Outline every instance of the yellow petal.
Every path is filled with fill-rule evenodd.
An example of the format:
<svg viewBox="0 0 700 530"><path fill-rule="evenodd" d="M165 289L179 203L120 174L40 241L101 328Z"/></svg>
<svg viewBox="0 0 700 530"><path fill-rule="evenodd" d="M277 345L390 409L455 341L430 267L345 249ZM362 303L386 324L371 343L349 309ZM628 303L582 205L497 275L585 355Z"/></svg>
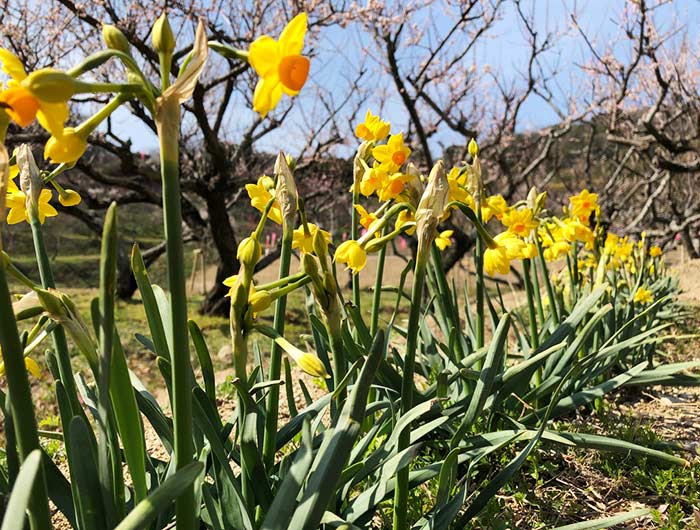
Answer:
<svg viewBox="0 0 700 530"><path fill-rule="evenodd" d="M261 78L258 83L255 90L253 102L254 110L264 117L272 110L273 110L281 98L283 93L281 84L278 77L275 75L267 78Z"/></svg>
<svg viewBox="0 0 700 530"><path fill-rule="evenodd" d="M250 64L255 70L260 77L266 77L276 71L279 60L278 47L278 43L269 36L265 35L256 39L250 46L248 59Z"/></svg>
<svg viewBox="0 0 700 530"><path fill-rule="evenodd" d="M16 208L11 208L7 216L7 224L11 225L20 223L26 220L26 212L23 208L15 207Z"/></svg>
<svg viewBox="0 0 700 530"><path fill-rule="evenodd" d="M43 127L55 137L61 137L63 133L64 123L67 121L69 114L68 104L64 103L56 103L50 104L41 102L37 114L37 119Z"/></svg>
<svg viewBox="0 0 700 530"><path fill-rule="evenodd" d="M26 369L35 377L38 378L41 376L41 371L39 365L33 359L29 357L25 357L24 361Z"/></svg>
<svg viewBox="0 0 700 530"><path fill-rule="evenodd" d="M26 78L27 76L26 72L22 63L16 55L4 48L0 48L0 61L2 64L2 71L9 75L13 79L20 82Z"/></svg>
<svg viewBox="0 0 700 530"><path fill-rule="evenodd" d="M280 35L279 40L279 47L281 55L291 55L300 54L303 48L304 39L307 29L307 14L302 12L291 20L284 29Z"/></svg>

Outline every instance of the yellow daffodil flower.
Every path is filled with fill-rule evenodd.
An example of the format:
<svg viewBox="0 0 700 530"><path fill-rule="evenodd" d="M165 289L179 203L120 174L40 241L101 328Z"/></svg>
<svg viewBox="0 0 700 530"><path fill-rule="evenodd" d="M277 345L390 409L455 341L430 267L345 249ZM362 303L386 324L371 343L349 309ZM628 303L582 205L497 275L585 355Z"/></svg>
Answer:
<svg viewBox="0 0 700 530"><path fill-rule="evenodd" d="M660 247L655 245L656 246L652 246L649 250L649 255L653 258L658 257L662 255L662 251Z"/></svg>
<svg viewBox="0 0 700 530"><path fill-rule="evenodd" d="M494 217L500 220L504 214L508 210L508 206L502 195L498 195L490 196L485 199L485 204L481 206L482 219L485 223Z"/></svg>
<svg viewBox="0 0 700 530"><path fill-rule="evenodd" d="M414 234L416 230L415 217L413 212L409 210L402 210L397 216L395 223L395 230L399 230L406 224L412 223L412 225L404 231L409 236Z"/></svg>
<svg viewBox="0 0 700 530"><path fill-rule="evenodd" d="M487 248L484 253L484 270L488 275L492 276L498 273L504 275L509 273L510 269L510 261L523 258L523 251L527 245L522 240L507 230L495 236L494 239L497 245L495 248Z"/></svg>
<svg viewBox="0 0 700 530"><path fill-rule="evenodd" d="M248 59L250 64L260 77L255 89L253 101L253 109L263 117L275 108L284 93L290 96L296 96L305 84L308 76L310 65L309 59L301 55L304 43L304 39L307 29L307 17L306 13L300 13L289 22L280 35L277 41L266 35L257 38L250 46Z"/></svg>
<svg viewBox="0 0 700 530"><path fill-rule="evenodd" d="M85 152L87 148L87 136L78 132L73 127L66 127L59 136L53 135L47 142L45 146L44 155L44 159L50 159L52 163L59 164L59 163L72 164L78 160Z"/></svg>
<svg viewBox="0 0 700 530"><path fill-rule="evenodd" d="M365 171L360 182L360 191L364 196L368 197L384 187L385 183L388 178L389 166L376 162L373 166Z"/></svg>
<svg viewBox="0 0 700 530"><path fill-rule="evenodd" d="M380 201L388 201L396 198L404 191L406 183L411 177L397 172L387 176L381 188L377 191L377 195Z"/></svg>
<svg viewBox="0 0 700 530"><path fill-rule="evenodd" d="M258 180L256 184L246 184L245 188L251 201L252 206L263 213L268 203L273 197L271 190L274 190L274 181L270 176L263 175ZM267 215L269 219L278 224L282 224L282 214L278 202L275 200Z"/></svg>
<svg viewBox="0 0 700 530"><path fill-rule="evenodd" d="M373 148L372 153L373 157L381 164L389 164L395 171L407 161L411 151L404 143L403 132L395 135L391 135L387 143Z"/></svg>
<svg viewBox="0 0 700 530"><path fill-rule="evenodd" d="M61 192L63 193L59 192L59 203L65 207L70 207L79 205L81 203L82 199L79 193L74 190L68 189Z"/></svg>
<svg viewBox="0 0 700 530"><path fill-rule="evenodd" d="M454 232L453 230L446 230L439 233L435 239L435 243L438 248L442 251L452 244L452 240L451 238Z"/></svg>
<svg viewBox="0 0 700 530"><path fill-rule="evenodd" d="M368 109L363 123L358 124L355 130L356 136L366 141L380 141L387 137L390 131L391 126L389 122L383 121L377 116L373 115L369 109Z"/></svg>
<svg viewBox="0 0 700 530"><path fill-rule="evenodd" d="M22 191L17 189L15 184L14 191L10 190L6 196L6 204L9 211L7 215L7 223L11 225L19 223L23 221L29 222L29 218L26 206L26 194ZM52 197L52 192L47 189L43 189L40 193L37 206L39 220L42 225L47 217L53 217L59 214L49 202Z"/></svg>
<svg viewBox="0 0 700 530"><path fill-rule="evenodd" d="M591 214L591 213L599 211L598 200L598 195L594 193L590 193L586 188L577 195L570 197L571 214L585 222L587 222Z"/></svg>
<svg viewBox="0 0 700 530"><path fill-rule="evenodd" d="M52 103L41 100L23 85L28 76L19 58L7 49L0 48L0 56L1 68L10 78L5 89L0 92L0 101L9 106L5 111L15 123L21 127L29 126L36 118L45 129L55 136L60 136L69 114L67 102Z"/></svg>
<svg viewBox="0 0 700 530"><path fill-rule="evenodd" d="M29 373L30 373L36 378L40 378L41 372L39 365L36 361L29 357L24 358L25 367ZM5 367L4 362L0 361L0 376L5 375ZM2 351L0 348L0 353Z"/></svg>
<svg viewBox="0 0 700 530"><path fill-rule="evenodd" d="M592 248L595 237L591 229L577 218L566 218L563 222L563 234L565 239L570 242L578 241L586 244L587 248Z"/></svg>
<svg viewBox="0 0 700 530"><path fill-rule="evenodd" d="M466 172L462 172L458 167L453 167L447 175L447 178L450 189L450 193L449 200L463 203L469 205L469 207L473 209L474 200L471 194L466 188L467 177Z"/></svg>
<svg viewBox="0 0 700 530"><path fill-rule="evenodd" d="M635 293L633 299L634 303L649 304L653 302L653 296L651 290L646 289L640 286Z"/></svg>
<svg viewBox="0 0 700 530"><path fill-rule="evenodd" d="M362 205L355 205L355 210L359 213L360 217L359 223L363 228L368 229L374 222L378 220L378 218L376 214L372 212L368 212Z"/></svg>
<svg viewBox="0 0 700 530"><path fill-rule="evenodd" d="M303 225L293 231L292 249L300 249L302 252L311 254L314 253L314 247L313 243L316 233L320 230L324 240L327 244L331 242L331 236L329 232L321 229L316 225L312 223L307 223L308 233L305 232Z"/></svg>
<svg viewBox="0 0 700 530"><path fill-rule="evenodd" d="M532 210L530 208L526 208L519 210L513 208L503 214L501 221L508 229L512 233L523 238L527 237L538 226L538 222L534 218Z"/></svg>
<svg viewBox="0 0 700 530"><path fill-rule="evenodd" d="M349 240L340 244L336 249L334 259L337 262L345 264L348 269L352 271L353 275L358 273L366 266L367 257L365 249L355 240Z"/></svg>

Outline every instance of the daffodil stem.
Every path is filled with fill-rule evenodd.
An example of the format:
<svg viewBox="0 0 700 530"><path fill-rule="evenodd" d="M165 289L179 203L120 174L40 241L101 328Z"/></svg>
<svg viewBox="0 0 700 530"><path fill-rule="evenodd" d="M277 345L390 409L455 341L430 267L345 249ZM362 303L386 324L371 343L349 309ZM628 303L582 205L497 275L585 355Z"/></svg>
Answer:
<svg viewBox="0 0 700 530"><path fill-rule="evenodd" d="M483 347L485 342L484 337L484 299L485 295L484 274L484 248L485 244L480 235L477 235L475 249L476 286L476 348L477 350ZM479 211L478 216L480 221L481 216Z"/></svg>
<svg viewBox="0 0 700 530"><path fill-rule="evenodd" d="M344 347L341 335L341 324L339 314L336 313L328 315L326 326L328 331L330 343L330 347L333 358L333 383L335 389L347 373L347 365L345 355ZM335 410L337 412L341 411L346 397L346 391L343 389L337 393L337 406ZM337 420L337 413L333 420Z"/></svg>
<svg viewBox="0 0 700 530"><path fill-rule="evenodd" d="M279 386L273 385L270 389L267 401L267 405L263 449L263 460L268 470L271 470L274 465L274 458L276 450L276 442L279 408ZM293 226L284 218L279 269L279 279L286 278L289 274L292 253L291 249L293 237ZM269 380L278 380L281 376L282 350L275 340L271 344L269 371ZM283 295L276 300L274 315L273 326L279 335L284 335L287 296Z"/></svg>
<svg viewBox="0 0 700 530"><path fill-rule="evenodd" d="M357 241L359 234L359 213L355 207L360 201L359 194L359 190L353 190L353 206L351 214L351 239ZM359 274L352 274L352 285L353 303L360 312L360 283ZM337 384L337 381L333 382Z"/></svg>
<svg viewBox="0 0 700 530"><path fill-rule="evenodd" d="M525 285L528 310L530 337L530 351L527 356L534 351L539 345L537 318L535 309L534 291L531 274L531 259L525 259L522 261L523 265L523 273Z"/></svg>
<svg viewBox="0 0 700 530"><path fill-rule="evenodd" d="M6 402L6 406L10 407L18 451L21 460L24 461L33 450L40 448L36 421L29 382L25 366L23 352L14 315L4 267L0 267L0 344L5 369L9 398ZM51 527L45 478L42 466L34 483L29 505L29 519L32 530L41 530Z"/></svg>
<svg viewBox="0 0 700 530"><path fill-rule="evenodd" d="M419 321L420 317L427 261L429 257L428 248L419 243L413 277L410 312L407 330L406 347L403 370L401 400L401 414L407 413L412 407L414 388L414 374L415 358L418 342ZM408 526L408 502L409 488L408 484L409 468L406 466L397 473L396 487L394 499L393 530L406 530ZM398 452L404 449L410 444L410 429L403 430L399 438Z"/></svg>
<svg viewBox="0 0 700 530"><path fill-rule="evenodd" d="M65 331L62 326L57 326L52 333L52 338L59 371L59 376L69 398L73 415L84 415L78 396L71 364L68 346ZM55 282L50 262L44 243L42 227L35 211L30 207L28 211L36 259L42 287L46 289L55 288ZM69 426L63 426L66 431Z"/></svg>
<svg viewBox="0 0 700 530"><path fill-rule="evenodd" d="M548 270L541 243L538 238L537 242L539 257L543 272L542 276L544 280L549 302L550 310L554 318L555 325L558 325L560 322L556 299L550 277L549 278Z"/></svg>
<svg viewBox="0 0 700 530"><path fill-rule="evenodd" d="M374 337L378 331L379 316L381 308L381 297L383 281L383 276L386 254L387 245L383 245L379 251L377 260L376 275L375 280L370 328L370 334ZM382 231L382 236L386 235L388 231L387 226L385 226Z"/></svg>
<svg viewBox="0 0 700 530"><path fill-rule="evenodd" d="M172 380L175 466L178 470L190 463L194 454L191 393L192 385L192 371L188 341L186 284L182 230L181 199L179 175L179 144L180 110L178 100L168 97L162 103L157 124L160 147L164 227L166 244L168 286L171 304L170 317ZM195 530L194 488L189 486L176 501L176 516L179 530Z"/></svg>

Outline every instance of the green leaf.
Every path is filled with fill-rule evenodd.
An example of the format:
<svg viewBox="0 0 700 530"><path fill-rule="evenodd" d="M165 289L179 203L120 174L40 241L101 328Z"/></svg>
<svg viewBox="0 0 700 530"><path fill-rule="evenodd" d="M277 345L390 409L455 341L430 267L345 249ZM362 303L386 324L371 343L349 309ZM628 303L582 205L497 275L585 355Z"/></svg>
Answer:
<svg viewBox="0 0 700 530"><path fill-rule="evenodd" d="M26 513L32 492L34 488L34 483L37 477L41 478L39 474L41 467L42 455L40 449L34 449L26 458L20 469L19 473L15 481L5 512L0 530L23 530L25 525Z"/></svg>
<svg viewBox="0 0 700 530"><path fill-rule="evenodd" d="M216 404L216 391L214 370L209 350L199 327L195 321L189 319L188 324L189 332L198 358L204 382L204 388L211 401Z"/></svg>
<svg viewBox="0 0 700 530"><path fill-rule="evenodd" d="M551 530L595 530L608 528L614 525L626 522L649 514L651 510L647 508L642 508L608 517L577 523L557 527Z"/></svg>
<svg viewBox="0 0 700 530"><path fill-rule="evenodd" d="M135 503L139 502L146 497L148 489L147 485L145 456L146 452L145 440L141 418L137 402L131 382L124 352L116 330L114 336L114 348L112 358L112 364L110 388L110 394L119 435L122 443L125 458L131 477L134 489Z"/></svg>
<svg viewBox="0 0 700 530"><path fill-rule="evenodd" d="M200 462L193 462L185 466L169 477L143 500L135 506L133 510L116 526L115 530L142 530L161 512L169 508L175 499L194 483L204 469L204 465Z"/></svg>

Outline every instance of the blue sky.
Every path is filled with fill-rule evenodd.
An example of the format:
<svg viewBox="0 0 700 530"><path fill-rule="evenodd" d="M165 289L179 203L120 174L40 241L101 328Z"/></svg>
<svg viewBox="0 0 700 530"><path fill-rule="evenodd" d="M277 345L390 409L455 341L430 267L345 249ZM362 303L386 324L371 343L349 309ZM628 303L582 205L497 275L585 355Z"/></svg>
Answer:
<svg viewBox="0 0 700 530"><path fill-rule="evenodd" d="M313 61L309 82L284 126L260 142L257 147L269 151L302 149L305 126L304 120L318 108L319 102L311 87L316 84L329 92L329 97L342 97L349 78L355 67L361 60L357 51L366 38L356 26L346 28L334 27L323 30L314 45L317 55ZM526 0L525 11L534 13L538 31L565 31L570 23L570 12L575 11L585 32L605 44L615 32L619 12L624 4L624 0ZM466 60L487 65L516 81L528 51L523 41L521 27L513 5L506 2L502 18L494 27L487 38ZM562 98L577 88L577 78L582 74L577 66L584 58L577 34L570 30L561 40L556 51L551 52L545 59L561 73L557 76L558 95ZM156 138L123 109L113 116L112 126L123 135L131 138L136 149L149 151L157 146ZM676 0L657 14L657 21L662 27L675 17L682 22L700 20L700 0ZM523 110L522 128L535 128L554 123L557 117L545 102L534 97L528 100ZM382 114L400 128L405 118L398 94L388 91ZM238 128L229 122L225 125L230 131L230 136L235 142L236 132L249 123L253 116L252 111L236 112L232 107L228 113L236 116ZM366 107L377 108L378 98L369 90L362 97L361 115ZM448 144L451 140L449 133L440 133L435 140ZM436 0L434 9L437 17L440 12L442 3ZM348 113L353 106L351 100L343 111ZM370 72L374 66L371 60L365 60Z"/></svg>

